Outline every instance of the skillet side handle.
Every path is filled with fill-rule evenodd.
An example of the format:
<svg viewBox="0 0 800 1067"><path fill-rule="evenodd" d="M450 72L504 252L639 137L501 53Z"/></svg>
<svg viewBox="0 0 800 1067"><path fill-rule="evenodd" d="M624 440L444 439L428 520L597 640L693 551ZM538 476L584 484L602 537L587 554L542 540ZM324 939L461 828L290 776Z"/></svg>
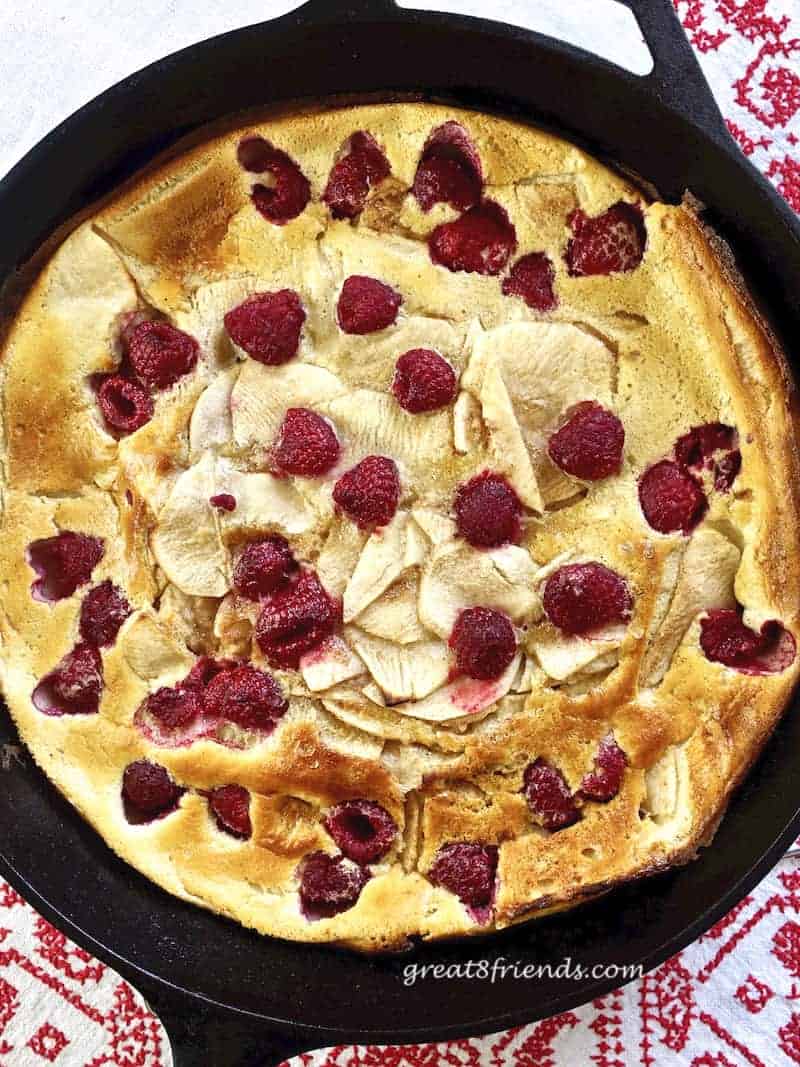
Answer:
<svg viewBox="0 0 800 1067"><path fill-rule="evenodd" d="M642 80L637 74L628 76L647 82L655 95L667 106L701 127L708 136L718 143L730 144L731 138L703 72L674 8L672 0L618 0L632 11L653 57L655 69ZM293 13L300 21L310 24L328 24L345 25L349 21L413 21L419 14L412 6L399 8L394 0L307 0Z"/></svg>
<svg viewBox="0 0 800 1067"><path fill-rule="evenodd" d="M144 986L138 981L138 987L163 1024L170 1041L174 1067L277 1067L285 1061L316 1046L314 1040L289 1033L279 1032L255 1017L238 1014L189 996Z"/></svg>
<svg viewBox="0 0 800 1067"><path fill-rule="evenodd" d="M379 18L383 14L400 12L395 0L307 0L293 12L303 19L315 23L331 22L343 24L358 18Z"/></svg>
<svg viewBox="0 0 800 1067"><path fill-rule="evenodd" d="M693 48L675 10L672 0L619 0L634 13L654 61L654 69L646 79L660 100L666 105L700 126L707 135L718 142L730 144L731 137Z"/></svg>

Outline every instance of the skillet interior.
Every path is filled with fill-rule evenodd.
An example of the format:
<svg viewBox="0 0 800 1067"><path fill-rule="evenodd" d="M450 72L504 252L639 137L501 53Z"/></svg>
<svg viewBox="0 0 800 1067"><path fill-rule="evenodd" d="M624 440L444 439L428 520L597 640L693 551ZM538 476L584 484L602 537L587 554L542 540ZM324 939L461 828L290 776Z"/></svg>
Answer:
<svg viewBox="0 0 800 1067"><path fill-rule="evenodd" d="M279 1056L344 1040L414 1041L495 1030L567 1009L621 984L622 976L597 980L423 980L404 988L404 965L500 958L518 962L637 963L653 966L697 936L762 876L795 832L800 722L788 713L730 809L713 845L694 865L621 890L565 916L554 916L485 940L422 946L408 959L367 959L327 949L268 940L167 896L115 857L24 756L0 776L0 869L48 918L137 983L182 1031L174 1035L187 1063L245 1063L247 1050ZM345 4L318 0L290 16L194 46L127 79L69 119L26 157L0 186L0 210L4 223L0 276L9 277L59 225L108 191L158 152L199 125L251 107L303 98L315 100L338 93L391 95L427 89L428 95L549 125L651 181L666 200L678 200L687 187L709 207L709 222L730 241L777 334L792 338L800 326L794 295L800 275L800 236L795 218L770 186L752 170L729 139L667 0L634 2L656 56L655 74L643 80L579 51L524 31L476 20L396 10L388 0ZM165 983L253 1016L242 1019L165 996ZM1 713L0 744L16 741L8 716ZM192 1027L205 1048L191 1060Z"/></svg>

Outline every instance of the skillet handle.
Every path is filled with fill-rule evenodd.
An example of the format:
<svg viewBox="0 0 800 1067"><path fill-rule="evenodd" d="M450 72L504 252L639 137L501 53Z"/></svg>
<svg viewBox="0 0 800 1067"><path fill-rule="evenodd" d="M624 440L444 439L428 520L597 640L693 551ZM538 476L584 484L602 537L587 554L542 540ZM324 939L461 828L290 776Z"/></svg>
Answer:
<svg viewBox="0 0 800 1067"><path fill-rule="evenodd" d="M169 1038L174 1067L276 1067L292 1057L316 1047L318 1040L276 1030L253 1016L237 1014L210 1003L158 987L145 986L137 978L137 985L163 1024Z"/></svg>
<svg viewBox="0 0 800 1067"><path fill-rule="evenodd" d="M707 135L717 142L730 143L731 137L692 47L675 11L672 0L618 0L632 11L654 60L654 67L651 73L645 76L624 72L628 79L646 82L656 97L672 110L700 126ZM340 27L355 21L413 21L418 14L413 7L413 0L407 0L409 7L400 8L394 0L308 0L293 13L296 17L313 24L334 24ZM452 15L454 19L466 16Z"/></svg>
<svg viewBox="0 0 800 1067"><path fill-rule="evenodd" d="M620 0L635 16L653 58L655 68L646 78L655 93L664 104L702 127L705 133L717 141L730 142L731 137L693 48L675 10L672 0Z"/></svg>

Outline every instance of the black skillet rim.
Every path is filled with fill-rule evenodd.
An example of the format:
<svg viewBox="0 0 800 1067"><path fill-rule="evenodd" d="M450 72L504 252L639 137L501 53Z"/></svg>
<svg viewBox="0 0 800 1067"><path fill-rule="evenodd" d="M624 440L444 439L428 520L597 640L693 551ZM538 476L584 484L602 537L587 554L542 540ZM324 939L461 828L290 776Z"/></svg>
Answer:
<svg viewBox="0 0 800 1067"><path fill-rule="evenodd" d="M529 1021L533 1017L541 1017L585 1001L617 986L619 982L612 979L592 986L589 993L586 987L572 995L561 997L558 1007L542 1012L529 1008L483 1018L472 1028L461 1023L403 1030L381 1028L373 1031L356 1030L352 1027L345 1029L301 1027L309 1036L339 1039L346 1035L349 1041L356 1034L362 1035L372 1041L380 1040L411 1041L441 1037L505 1028L518 1022ZM648 967L655 966L696 936L718 918L762 876L797 829L799 819L796 812L769 847L745 870L741 876L713 906L707 908L662 945L659 951L646 956ZM0 865L10 874L9 881L13 884L24 885L26 894L37 899L41 911L72 931L77 931L79 942L90 943L98 956L107 958L121 971L130 970L147 977L148 971L118 955L115 950L106 947L47 901L38 891L3 859ZM177 61L177 57L168 57L126 80L89 104L40 143L8 177L16 176L23 165L36 166L47 154L52 137L69 135L70 124L80 121L82 115L94 107L100 107L106 98L140 77L156 78L163 66ZM582 62L590 62L601 67L611 67L572 48L523 31L509 30L507 36L519 39L523 38L548 48L552 52L575 56ZM468 22L474 28L491 30L496 34L501 30L497 25L479 20L451 18L450 22ZM475 942L473 956L481 949L489 956L499 943L494 938L490 941ZM293 1026L292 1020L275 1018L253 1012L253 1017L273 1021L275 1025L287 1029ZM182 989L183 994L213 1003L221 1003L189 989ZM191 46L177 56L185 58L201 46ZM706 131L706 136L719 141L719 130L712 132ZM774 206L778 206L779 200L778 194L771 190ZM169 988L170 982L160 977L154 980ZM8 178L0 185L0 199L5 191ZM779 213L787 217L785 205L781 203ZM230 37L246 31L233 31L223 36ZM147 887L156 892L162 892L148 883ZM299 13L293 13L288 19L293 19ZM420 13L412 13L419 21ZM504 937L500 947L508 943ZM309 948L309 955L313 954L315 949ZM267 30L276 24L267 24ZM350 7L361 9L358 4ZM617 69L613 68L615 74L619 75ZM596 905L585 905L590 908Z"/></svg>

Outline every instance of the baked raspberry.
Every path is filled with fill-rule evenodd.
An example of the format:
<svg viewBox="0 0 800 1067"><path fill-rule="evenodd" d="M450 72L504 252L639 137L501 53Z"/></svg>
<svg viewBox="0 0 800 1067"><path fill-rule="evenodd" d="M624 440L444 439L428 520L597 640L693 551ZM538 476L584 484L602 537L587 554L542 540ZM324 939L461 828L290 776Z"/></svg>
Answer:
<svg viewBox="0 0 800 1067"><path fill-rule="evenodd" d="M455 651L457 669L471 678L485 680L499 678L514 659L517 648L517 640L513 625L505 614L482 606L462 610L458 616L449 640L449 647Z"/></svg>
<svg viewBox="0 0 800 1067"><path fill-rule="evenodd" d="M145 711L156 719L165 729L172 730L184 728L196 720L203 710L203 701L200 688L192 686L178 686L174 688L163 687L151 694L145 703Z"/></svg>
<svg viewBox="0 0 800 1067"><path fill-rule="evenodd" d="M331 917L354 906L370 877L370 872L341 856L333 857L321 851L308 854L301 867L299 895L304 914L310 919Z"/></svg>
<svg viewBox="0 0 800 1067"><path fill-rule="evenodd" d="M617 795L627 763L627 757L611 734L601 740L594 761L594 769L583 777L580 788L581 795L588 799L601 802L607 802Z"/></svg>
<svg viewBox="0 0 800 1067"><path fill-rule="evenodd" d="M374 278L358 275L351 275L344 281L337 305L337 321L342 331L348 334L361 335L385 329L396 321L398 311L403 302L402 296L390 286Z"/></svg>
<svg viewBox="0 0 800 1067"><path fill-rule="evenodd" d="M149 320L150 316L148 311L138 309L133 311L123 313L118 320L118 326L119 338L123 351L126 355L130 344L131 335L138 325Z"/></svg>
<svg viewBox="0 0 800 1067"><path fill-rule="evenodd" d="M246 730L271 731L288 708L288 703L278 683L272 676L248 665L220 671L210 682L205 691L204 701L206 712L218 718L235 724Z"/></svg>
<svg viewBox="0 0 800 1067"><path fill-rule="evenodd" d="M737 439L736 429L721 423L709 423L694 427L676 441L674 452L677 461L690 468L701 468L710 464L716 452L728 452L735 446Z"/></svg>
<svg viewBox="0 0 800 1067"><path fill-rule="evenodd" d="M339 606L329 597L315 573L304 570L296 581L266 598L256 625L256 641L273 667L286 668L297 668L301 657L330 636L339 620Z"/></svg>
<svg viewBox="0 0 800 1067"><path fill-rule="evenodd" d="M581 210L574 211L568 219L574 236L568 241L565 258L571 276L605 275L617 272L629 272L640 264L645 250L647 235L642 210L638 205L619 201L598 217L589 217Z"/></svg>
<svg viewBox="0 0 800 1067"><path fill-rule="evenodd" d="M239 557L233 571L233 586L236 592L250 600L257 600L270 594L286 582L297 566L289 546L285 539L278 535L273 535L247 545Z"/></svg>
<svg viewBox="0 0 800 1067"><path fill-rule="evenodd" d="M534 252L523 256L514 263L509 274L502 283L502 291L504 295L521 297L530 308L544 312L555 309L559 303L555 291L555 273L551 260L544 252Z"/></svg>
<svg viewBox="0 0 800 1067"><path fill-rule="evenodd" d="M402 355L396 363L395 374L392 386L392 391L399 404L407 411L414 414L433 411L449 404L454 400L457 390L457 379L454 369L441 355L430 349L419 348L410 350Z"/></svg>
<svg viewBox="0 0 800 1067"><path fill-rule="evenodd" d="M340 445L332 425L316 412L303 408L289 408L285 415L272 451L272 459L277 472L308 477L317 477L325 474L337 464L340 453Z"/></svg>
<svg viewBox="0 0 800 1067"><path fill-rule="evenodd" d="M688 433L680 437L676 443L674 452L676 460L691 469L706 469L713 472L714 486L718 491L729 491L741 467L741 453L738 448L738 435L735 428L721 423L710 423L691 428Z"/></svg>
<svg viewBox="0 0 800 1067"><path fill-rule="evenodd" d="M124 771L122 783L122 797L126 818L130 823L137 824L149 822L167 815L177 808L179 799L185 791L176 785L165 768L143 759L129 764Z"/></svg>
<svg viewBox="0 0 800 1067"><path fill-rule="evenodd" d="M515 491L503 476L489 471L484 471L457 489L454 507L458 533L473 546L483 548L498 547L507 543L518 543L521 536L522 505Z"/></svg>
<svg viewBox="0 0 800 1067"><path fill-rule="evenodd" d="M726 492L730 490L734 481L740 472L742 464L742 456L739 449L735 449L720 457L714 464L714 488L719 492Z"/></svg>
<svg viewBox="0 0 800 1067"><path fill-rule="evenodd" d="M707 510L707 501L700 482L681 464L670 460L662 460L647 469L639 480L638 490L640 505L645 518L650 526L661 533L681 532L687 535L700 522Z"/></svg>
<svg viewBox="0 0 800 1067"><path fill-rule="evenodd" d="M133 433L151 420L154 412L154 403L149 393L135 381L120 375L112 375L104 379L98 391L98 401L102 415L109 426L120 433Z"/></svg>
<svg viewBox="0 0 800 1067"><path fill-rule="evenodd" d="M453 271L475 272L484 275L496 275L502 271L517 248L516 232L505 210L495 202L487 200L468 210L455 221L441 224L435 228L429 239L429 252L432 261Z"/></svg>
<svg viewBox="0 0 800 1067"><path fill-rule="evenodd" d="M423 211L428 212L436 203L445 202L461 212L480 202L483 187L482 168L477 150L463 126L454 121L449 121L433 131L426 142L416 171L412 192Z"/></svg>
<svg viewBox="0 0 800 1067"><path fill-rule="evenodd" d="M285 152L276 148L263 138L255 136L244 139L238 146L237 155L240 165L249 172L259 174L270 173L271 185L255 184L251 191L251 199L261 215L274 224L283 225L299 215L305 208L311 196L310 184L298 166Z"/></svg>
<svg viewBox="0 0 800 1067"><path fill-rule="evenodd" d="M701 621L700 646L708 659L725 665L746 674L759 675L781 672L791 665L796 656L796 643L793 635L776 620L764 622L759 633L745 625L742 619L742 608L711 610Z"/></svg>
<svg viewBox="0 0 800 1067"><path fill-rule="evenodd" d="M89 591L83 600L80 613L79 630L83 641L96 647L101 647L113 644L122 625L131 613L132 609L121 590L110 581L107 580Z"/></svg>
<svg viewBox="0 0 800 1067"><path fill-rule="evenodd" d="M236 497L231 494L225 493L212 495L209 499L209 503L214 507L225 512L232 512L236 509L237 503Z"/></svg>
<svg viewBox="0 0 800 1067"><path fill-rule="evenodd" d="M354 218L363 210L370 187L379 183L390 174L390 165L379 145L369 133L360 130L350 137L347 152L333 165L322 199L330 207L333 218Z"/></svg>
<svg viewBox="0 0 800 1067"><path fill-rule="evenodd" d="M249 839L252 834L252 827L250 815L250 792L240 785L227 785L213 790L209 795L209 803L219 828L232 836L242 839Z"/></svg>
<svg viewBox="0 0 800 1067"><path fill-rule="evenodd" d="M240 665L232 660L216 660L208 656L199 656L184 680L180 684L180 688L198 690L202 692L209 683L219 674L224 671L229 671Z"/></svg>
<svg viewBox="0 0 800 1067"><path fill-rule="evenodd" d="M241 140L237 147L237 159L240 166L248 172L259 174L267 171L274 157L274 149L262 136L254 135Z"/></svg>
<svg viewBox="0 0 800 1067"><path fill-rule="evenodd" d="M569 564L563 566L550 575L545 584L543 599L544 610L550 621L565 633L575 635L588 633L614 623L627 622L630 618L632 606L632 597L626 581L617 573L597 562Z"/></svg>
<svg viewBox="0 0 800 1067"><path fill-rule="evenodd" d="M166 322L146 320L142 322L131 331L128 349L128 358L138 378L151 388L167 389L195 367L200 347L194 338Z"/></svg>
<svg viewBox="0 0 800 1067"><path fill-rule="evenodd" d="M32 701L37 710L52 717L68 715L97 713L103 685L103 669L100 654L96 648L86 644L77 644L58 664L55 669L43 678L33 691Z"/></svg>
<svg viewBox="0 0 800 1067"><path fill-rule="evenodd" d="M555 831L568 827L578 820L579 812L564 778L560 771L540 756L525 769L523 791L530 809L535 818L546 830Z"/></svg>
<svg viewBox="0 0 800 1067"><path fill-rule="evenodd" d="M298 294L289 288L274 292L263 292L255 293L224 316L225 329L232 341L254 359L266 365L281 365L292 359L297 354L301 332L306 316Z"/></svg>
<svg viewBox="0 0 800 1067"><path fill-rule="evenodd" d="M324 818L324 826L345 857L361 865L377 862L388 853L395 841L398 830L396 823L387 811L375 802L363 799L356 799L343 802L330 809Z"/></svg>
<svg viewBox="0 0 800 1067"><path fill-rule="evenodd" d="M95 567L100 561L104 553L103 541L99 538L71 531L62 531L58 535L29 543L26 553L26 560L37 576L31 587L32 597L38 601L56 601L70 596L82 585L88 582Z"/></svg>
<svg viewBox="0 0 800 1067"><path fill-rule="evenodd" d="M386 456L368 456L340 477L336 483L333 492L333 501L361 528L385 526L392 519L397 509L401 489L398 471L395 463Z"/></svg>
<svg viewBox="0 0 800 1067"><path fill-rule="evenodd" d="M490 906L494 894L498 857L498 846L467 842L446 844L438 849L428 873L428 878L434 885L443 887L458 896L465 905L475 909Z"/></svg>
<svg viewBox="0 0 800 1067"><path fill-rule="evenodd" d="M588 481L599 480L620 472L625 437L623 425L617 416L594 401L586 401L578 404L569 411L567 421L549 438L548 453L555 464L569 475Z"/></svg>

